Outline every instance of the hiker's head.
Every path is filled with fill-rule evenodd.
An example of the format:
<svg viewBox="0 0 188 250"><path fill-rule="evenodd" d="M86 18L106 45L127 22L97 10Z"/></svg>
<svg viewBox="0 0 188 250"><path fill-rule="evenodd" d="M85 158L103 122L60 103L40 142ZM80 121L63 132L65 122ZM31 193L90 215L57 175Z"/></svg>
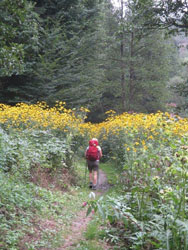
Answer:
<svg viewBox="0 0 188 250"><path fill-rule="evenodd" d="M97 141L98 143L98 139L96 138L92 138L92 141Z"/></svg>
<svg viewBox="0 0 188 250"><path fill-rule="evenodd" d="M94 138L93 138L89 141L89 145L92 146L98 146L98 139Z"/></svg>

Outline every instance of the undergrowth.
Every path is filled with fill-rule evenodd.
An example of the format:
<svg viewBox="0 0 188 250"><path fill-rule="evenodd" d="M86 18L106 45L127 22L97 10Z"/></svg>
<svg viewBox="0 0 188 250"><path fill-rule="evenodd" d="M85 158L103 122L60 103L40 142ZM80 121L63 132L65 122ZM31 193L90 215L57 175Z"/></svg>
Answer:
<svg viewBox="0 0 188 250"><path fill-rule="evenodd" d="M97 224L89 225L85 235L87 239L78 246L87 249L92 249L92 245L101 248L96 243L102 235L105 240L120 248L139 250L147 249L188 250L188 217L187 213L188 205L188 170L188 120L172 114L158 112L154 114L131 114L125 113L121 115L110 115L105 122L98 124L85 123L81 118L77 119L75 111L67 110L59 103L52 109L42 104L32 106L22 104L11 107L1 104L0 153L0 183L1 187L0 196L0 249L39 249L47 246L54 250L63 240L62 236L68 229L67 225L81 208L82 201L88 204L88 213L93 211L100 216ZM107 175L109 183L114 187L100 198L92 199L88 198L88 174L83 157L87 141L94 136L98 138L103 151L103 161L111 161L100 165ZM65 173L74 176L74 186L68 185ZM40 177L47 180L47 185L41 185ZM52 181L57 178L58 183L56 187ZM99 237L100 228L102 232Z"/></svg>
<svg viewBox="0 0 188 250"><path fill-rule="evenodd" d="M65 192L43 188L34 184L35 183L21 181L10 174L1 172L0 175L0 184L1 188L0 197L0 249L37 249L41 247L47 247L54 249L63 244L63 237L66 233L66 231L69 226L70 221L74 219L77 213L81 208L82 204L88 197L88 189L81 189L77 186L69 188L68 192Z"/></svg>

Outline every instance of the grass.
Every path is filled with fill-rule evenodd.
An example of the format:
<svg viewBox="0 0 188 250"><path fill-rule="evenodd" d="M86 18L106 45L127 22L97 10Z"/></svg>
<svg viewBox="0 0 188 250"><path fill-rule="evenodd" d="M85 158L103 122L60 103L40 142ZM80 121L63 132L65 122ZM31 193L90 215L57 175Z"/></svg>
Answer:
<svg viewBox="0 0 188 250"><path fill-rule="evenodd" d="M74 163L75 167L75 170L77 174L77 184L81 187L83 188L88 186L89 181L89 177L88 170L86 164L86 160L83 158L82 158L78 160Z"/></svg>
<svg viewBox="0 0 188 250"><path fill-rule="evenodd" d="M1 234L0 241L0 248L5 249L38 249L42 247L49 247L53 249L63 246L64 237L70 233L70 223L76 218L77 214L81 209L83 203L89 199L89 193L92 191L88 189L89 178L84 159L80 160L75 162L75 166L77 185L72 187L66 192L51 190L38 186L33 183L18 180L13 176L0 173L0 183L2 187L0 197L0 230ZM86 240L79 242L78 249L98 250L103 249L98 242L101 223L100 219L96 215L95 219L90 222L84 235ZM116 180L114 181L113 165L101 163L100 168L107 173L111 183L115 184ZM50 187L50 182L48 187Z"/></svg>
<svg viewBox="0 0 188 250"><path fill-rule="evenodd" d="M75 249L78 250L100 250L104 249L101 245L99 241L99 228L100 224L98 218L96 217L92 220L91 220L87 227L87 229L83 234L83 235L85 239L80 241L75 244Z"/></svg>
<svg viewBox="0 0 188 250"><path fill-rule="evenodd" d="M106 175L108 180L108 183L114 186L116 186L119 184L119 180L120 170L116 169L113 163L109 162L104 163L100 162L99 167ZM88 171L86 166L86 162L84 158L80 159L75 163L75 168L77 173L78 183L81 187L87 187L89 183L89 176Z"/></svg>
<svg viewBox="0 0 188 250"><path fill-rule="evenodd" d="M100 169L103 170L107 177L108 181L108 183L114 186L118 185L119 181L120 170L119 172L117 168L116 170L115 167L112 163L108 162L104 163L100 163Z"/></svg>
<svg viewBox="0 0 188 250"><path fill-rule="evenodd" d="M75 249L78 250L101 250L105 249L104 246L104 242L102 238L104 238L105 234L103 229L102 229L105 223L98 214L99 213L96 213L94 219L90 221L90 222L87 227L87 229L83 234L84 240L80 241L77 245ZM105 172L106 175L109 183L113 186L113 189L109 189L108 191L103 194L104 199L105 201L105 197L114 192L114 187L119 185L118 184L119 176L118 174L114 175L114 168L113 164L106 162L108 163L100 163L100 169ZM82 160L77 165L77 169L83 180L85 178L83 168L84 170L85 164L84 166L85 162L86 161ZM88 183L88 172L86 176L87 177L86 182L87 185Z"/></svg>
<svg viewBox="0 0 188 250"><path fill-rule="evenodd" d="M85 172L86 168L84 159L75 162L75 169L77 177L77 186L73 187L67 193L55 192L54 193L42 190L41 197L47 199L48 209L46 209L45 216L47 218L53 217L55 221L61 228L58 232L58 225L56 231L51 230L47 228L43 233L40 242L35 241L29 244L28 248L32 249L36 249L39 247L44 247L49 246L54 249L59 246L63 245L63 238L70 234L71 226L70 228L71 223L76 217L77 214L81 209L83 202L89 200L89 193L92 191L88 189L88 185L89 181L88 171ZM90 222L84 236L87 240L79 243L78 244L78 249L99 250L103 249L98 242L99 237L98 233L100 224L99 221L95 220ZM46 193L43 197L43 191ZM44 216L44 210L41 215Z"/></svg>
<svg viewBox="0 0 188 250"><path fill-rule="evenodd" d="M96 220L92 221L90 221L92 222L88 225L87 230L84 234L86 240L92 240L98 237L98 230L99 222L98 224Z"/></svg>
<svg viewBox="0 0 188 250"><path fill-rule="evenodd" d="M83 202L87 200L90 190L76 186L70 188L68 192L54 191L37 186L35 184L27 182L28 183L18 181L11 176L1 173L0 174L0 182L1 186L0 201L0 230L1 234L0 239L0 249L20 249L26 247L29 249L36 249L40 247L46 247L50 246L52 249L62 244L62 236L66 234L70 223L76 216L77 212L81 210Z"/></svg>
<svg viewBox="0 0 188 250"><path fill-rule="evenodd" d="M83 241L79 243L79 245L74 249L77 250L104 250L103 246L100 246L99 243L98 243L95 241L91 241L87 242Z"/></svg>

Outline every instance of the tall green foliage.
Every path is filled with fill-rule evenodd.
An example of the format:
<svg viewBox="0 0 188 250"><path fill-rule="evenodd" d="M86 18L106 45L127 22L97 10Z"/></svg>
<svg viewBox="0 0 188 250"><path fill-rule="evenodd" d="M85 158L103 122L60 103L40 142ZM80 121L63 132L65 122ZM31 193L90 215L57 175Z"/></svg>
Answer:
<svg viewBox="0 0 188 250"><path fill-rule="evenodd" d="M188 38L184 36L177 36L175 38L179 51L178 57L179 67L174 76L170 79L170 83L169 85L172 90L173 90L172 101L172 106L174 102L174 104L173 111L177 112L181 114L181 116L187 116L188 102L188 47L187 49L188 42Z"/></svg>
<svg viewBox="0 0 188 250"><path fill-rule="evenodd" d="M12 103L25 100L24 96L28 96L29 101L31 97L31 93L29 93L30 85L28 84L28 80L33 73L33 69L35 66L40 45L40 36L39 32L40 28L40 25L37 13L34 11L34 7L32 3L26 0L16 1L8 0L4 0L0 2L0 20L1 24L0 31L0 39L1 43L0 54L0 88L1 86L0 101L3 102L10 102Z"/></svg>
<svg viewBox="0 0 188 250"><path fill-rule="evenodd" d="M171 54L173 53L158 26L154 25L159 21L160 14L156 14L156 2L151 0L121 0L121 9L114 9L110 0L93 0L77 1L73 0L39 1L20 1L2 0L0 6L2 24L0 37L3 43L0 52L1 73L0 78L1 89L0 102L14 103L22 101L33 102L44 100L51 104L58 100L66 101L69 107L84 105L92 109L89 119L94 121L103 120L105 111L115 109L119 112L132 110L149 112L164 108L163 102L166 98L165 94L168 79Z"/></svg>
<svg viewBox="0 0 188 250"><path fill-rule="evenodd" d="M131 1L121 1L121 9L117 10L108 23L109 34L108 45L112 49L108 51L106 66L107 64L106 78L109 84L109 87L103 96L105 101L111 104L110 108L115 108L119 111L127 111L132 110L136 111L153 112L159 109L164 109L167 96L167 89L166 87L169 75L172 55L174 53L173 44L170 40L166 40L164 34L157 29L149 29L145 24L156 18L150 11L153 6L153 1L147 0L149 1Z"/></svg>
<svg viewBox="0 0 188 250"><path fill-rule="evenodd" d="M100 97L100 86L102 79L103 71L101 65L102 50L101 47L102 36L100 28L101 23L100 16L101 12L100 10L101 4L96 1L62 1L56 1L54 8L56 11L54 15L52 15L52 4L47 3L43 6L48 6L44 15L45 31L43 38L43 53L41 53L41 60L38 66L37 72L39 81L43 82L43 86L47 92L46 94L51 96L47 99L51 103L58 99L63 99L70 105L75 105L86 104Z"/></svg>
<svg viewBox="0 0 188 250"><path fill-rule="evenodd" d="M38 52L39 38L38 30L37 15L33 11L33 5L26 0L16 1L8 0L4 0L0 2L0 23L1 21L0 34L1 45L0 52L0 77L22 74L26 72L30 72L33 64L34 64L34 56Z"/></svg>
<svg viewBox="0 0 188 250"><path fill-rule="evenodd" d="M170 27L169 31L171 32L169 33L180 32L184 31L183 32L187 33L188 25L188 18L187 11L188 5L187 0L178 0L174 1L170 0L165 1L161 0L156 3L156 7L154 8L154 12L158 14L157 24L160 26L165 27Z"/></svg>

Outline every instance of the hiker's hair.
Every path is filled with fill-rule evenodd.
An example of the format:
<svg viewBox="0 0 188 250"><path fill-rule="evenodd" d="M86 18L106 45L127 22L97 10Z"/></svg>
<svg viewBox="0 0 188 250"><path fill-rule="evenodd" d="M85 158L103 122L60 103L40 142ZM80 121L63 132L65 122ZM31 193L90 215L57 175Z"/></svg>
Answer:
<svg viewBox="0 0 188 250"><path fill-rule="evenodd" d="M96 138L92 138L92 140L98 141L98 139Z"/></svg>

